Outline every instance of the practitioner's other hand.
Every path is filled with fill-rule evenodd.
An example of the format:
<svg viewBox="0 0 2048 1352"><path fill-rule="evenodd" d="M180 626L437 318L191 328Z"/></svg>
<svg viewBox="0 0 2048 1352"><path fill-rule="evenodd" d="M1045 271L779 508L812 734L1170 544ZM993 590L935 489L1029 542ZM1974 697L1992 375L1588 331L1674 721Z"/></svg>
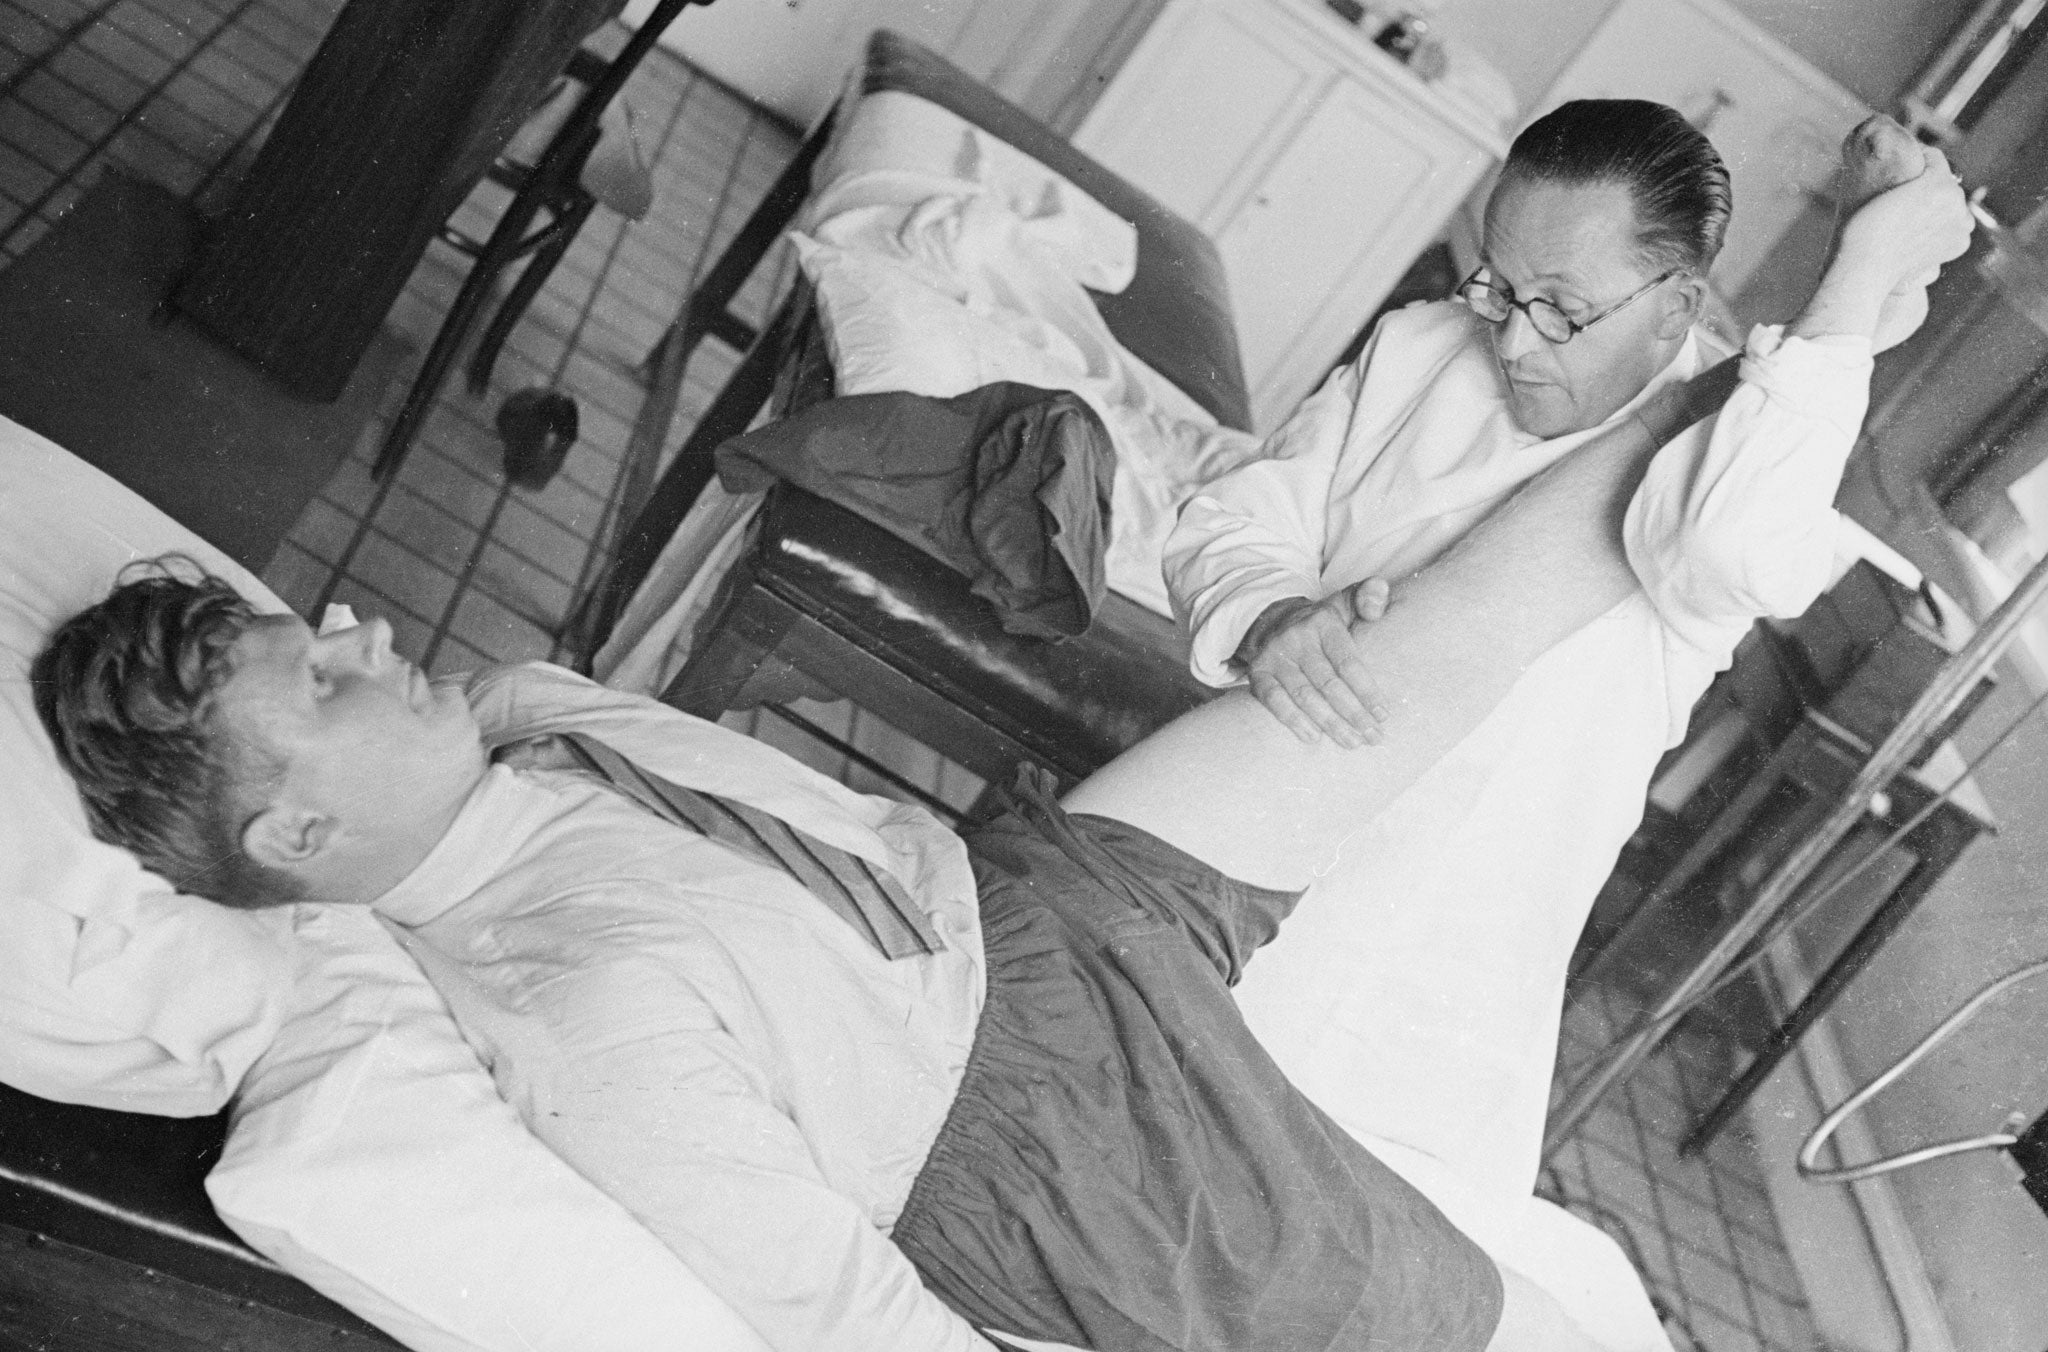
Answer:
<svg viewBox="0 0 2048 1352"><path fill-rule="evenodd" d="M1306 745L1326 737L1347 749L1380 742L1385 716L1372 677L1361 657L1353 626L1378 621L1388 607L1389 587L1384 579L1372 578L1318 601L1294 597L1273 604L1255 620L1238 649L1237 662L1247 675L1253 695Z"/></svg>
<svg viewBox="0 0 2048 1352"><path fill-rule="evenodd" d="M1926 289L1946 263L1966 251L1974 223L1965 194L1941 150L1917 146L1920 164L1916 177L1875 195L1855 210L1843 228L1837 251L1819 291L1794 331L1802 333L1860 333L1871 337L1874 350L1882 351L1909 336L1926 316Z"/></svg>
<svg viewBox="0 0 2048 1352"><path fill-rule="evenodd" d="M1937 279L1941 266L1966 252L1975 223L1962 186L1940 149L1922 148L1923 169L1917 178L1873 199L1866 205L1880 218L1875 222L1861 221L1866 211L1859 211L1844 234L1858 229L1918 231L1905 239L1894 241L1904 255L1895 263L1900 279L1884 297L1873 339L1873 351L1884 351L1909 337L1927 317L1927 288ZM1884 224L1888 209L1898 223ZM1901 198L1896 203L1883 200L1895 194Z"/></svg>

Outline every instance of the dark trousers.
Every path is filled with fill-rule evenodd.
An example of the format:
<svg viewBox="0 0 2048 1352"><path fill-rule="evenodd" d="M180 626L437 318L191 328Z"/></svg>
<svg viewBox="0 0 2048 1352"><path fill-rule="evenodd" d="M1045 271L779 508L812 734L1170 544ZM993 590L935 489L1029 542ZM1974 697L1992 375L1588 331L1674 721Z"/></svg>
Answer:
<svg viewBox="0 0 2048 1352"><path fill-rule="evenodd" d="M1245 1027L1229 991L1253 950L1273 936L1297 898L1236 882L1144 832L1104 818L1064 815L1043 785L1031 785L1007 814L968 838L979 882L989 991L961 1090L892 1235L933 1290L977 1326L1109 1352L1357 1348L1479 1352L1498 1322L1502 1292L1496 1267L1421 1196L1295 1090Z"/></svg>

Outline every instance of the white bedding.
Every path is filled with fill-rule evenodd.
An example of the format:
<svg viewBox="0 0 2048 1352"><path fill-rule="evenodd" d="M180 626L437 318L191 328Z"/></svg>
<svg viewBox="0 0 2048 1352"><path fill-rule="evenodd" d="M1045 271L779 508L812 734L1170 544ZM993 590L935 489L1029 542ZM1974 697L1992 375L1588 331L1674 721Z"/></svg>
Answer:
<svg viewBox="0 0 2048 1352"><path fill-rule="evenodd" d="M1135 230L1059 176L943 108L892 90L858 99L818 168L816 189L793 234L800 265L815 289L839 395L901 391L948 398L1001 379L1077 392L1102 416L1118 453L1106 571L1110 587L1165 615L1172 613L1160 573L1160 553L1179 506L1196 487L1257 452L1257 438L1219 425L1196 402L1115 342L1087 292L1117 292L1129 283L1135 263ZM605 683L658 694L686 660L689 639L751 513L752 505L712 485L685 520L595 662Z"/></svg>
<svg viewBox="0 0 2048 1352"><path fill-rule="evenodd" d="M0 417L0 1080L49 1099L185 1117L216 1111L279 1024L287 956L281 917L233 912L178 894L125 853L90 837L84 810L35 713L28 680L29 665L58 623L105 594L123 568L139 559L179 550L229 580L263 610L280 610L283 603L241 568L118 482L27 428Z"/></svg>

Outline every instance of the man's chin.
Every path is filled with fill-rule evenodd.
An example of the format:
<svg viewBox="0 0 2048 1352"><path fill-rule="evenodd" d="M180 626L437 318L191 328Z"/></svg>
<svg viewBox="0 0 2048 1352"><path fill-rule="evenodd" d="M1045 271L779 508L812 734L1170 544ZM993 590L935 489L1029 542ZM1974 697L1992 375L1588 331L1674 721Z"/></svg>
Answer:
<svg viewBox="0 0 2048 1352"><path fill-rule="evenodd" d="M1563 435L1573 430L1573 409L1556 387L1545 385L1526 385L1510 382L1508 404L1510 414L1517 427L1526 434L1548 439Z"/></svg>

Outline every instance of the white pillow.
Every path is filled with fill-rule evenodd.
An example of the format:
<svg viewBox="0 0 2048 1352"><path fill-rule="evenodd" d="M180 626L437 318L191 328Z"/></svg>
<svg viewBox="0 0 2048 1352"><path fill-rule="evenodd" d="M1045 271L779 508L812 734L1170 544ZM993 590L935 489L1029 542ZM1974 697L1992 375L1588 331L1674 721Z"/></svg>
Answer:
<svg viewBox="0 0 2048 1352"><path fill-rule="evenodd" d="M244 570L122 485L33 432L0 417L0 786L0 1080L47 1098L179 1117L217 1111L276 1025L286 968L280 917L233 912L175 892L126 853L91 838L82 805L34 713L28 667L57 625L104 595L127 564L169 551L183 551L226 578L265 609L284 609L278 599Z"/></svg>
<svg viewBox="0 0 2048 1352"><path fill-rule="evenodd" d="M1106 380L1090 376L1088 357L1060 327L1027 315L1000 310L980 312L926 280L930 271L913 261L840 246L801 235L791 235L800 267L813 285L833 368L835 392L841 396L897 391L948 399L995 381L1011 381L1047 389L1073 389L1107 416L1102 396Z"/></svg>
<svg viewBox="0 0 2048 1352"><path fill-rule="evenodd" d="M842 395L900 391L937 398L956 396L983 385L985 327L956 299L920 282L904 264L820 242L799 234L791 237L801 267L814 288L833 369L835 392Z"/></svg>
<svg viewBox="0 0 2048 1352"><path fill-rule="evenodd" d="M299 960L294 1005L275 1043L253 1067L236 1102L229 1142L207 1185L216 1207L238 1234L293 1273L421 1352L481 1347L512 1352L756 1351L765 1347L747 1324L632 1217L529 1135L464 1042L434 990L367 908L294 907Z"/></svg>
<svg viewBox="0 0 2048 1352"><path fill-rule="evenodd" d="M867 203L874 184L890 195L904 179L979 184L1021 218L1035 220L1059 219L1064 256L1075 262L1074 276L1092 289L1115 294L1129 285L1135 273L1137 242L1135 226L1037 160L947 109L906 91L884 90L855 97L843 105L838 125L812 176L813 191L794 228L808 234L816 223Z"/></svg>

